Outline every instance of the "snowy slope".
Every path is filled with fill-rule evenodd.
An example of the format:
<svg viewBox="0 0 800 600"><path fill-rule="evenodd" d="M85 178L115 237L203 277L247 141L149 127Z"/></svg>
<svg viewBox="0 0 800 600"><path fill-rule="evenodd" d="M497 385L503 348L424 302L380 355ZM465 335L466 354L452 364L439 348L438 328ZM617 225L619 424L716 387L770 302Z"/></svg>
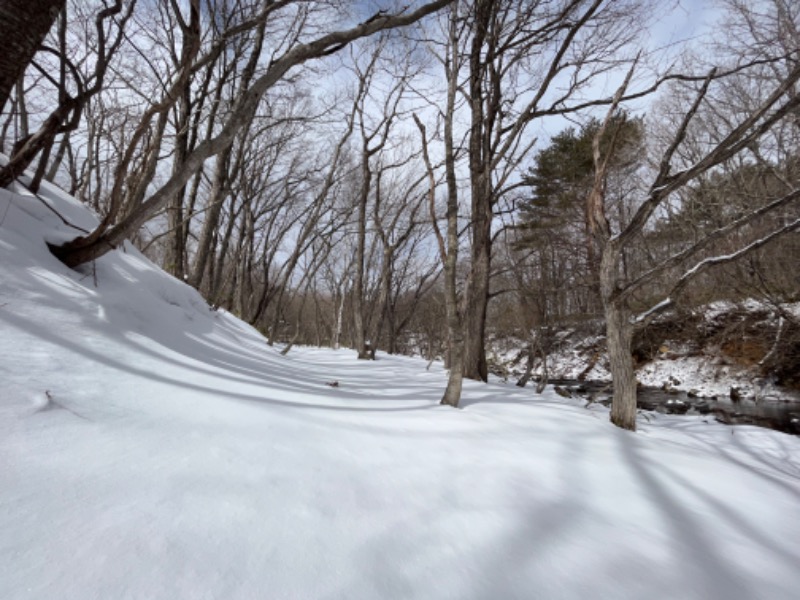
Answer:
<svg viewBox="0 0 800 600"><path fill-rule="evenodd" d="M437 406L446 378L440 365L426 371L424 361L382 355L375 364L356 361L352 352L301 348L282 358L256 331L222 311L212 313L195 291L160 271L128 245L78 273L66 269L49 254L44 241L61 241L76 231L44 205L45 200L75 226L92 227L93 217L62 193L45 186L43 200L0 191L0 599L375 599L379 598L526 599L791 599L800 596L800 439L760 428L729 428L694 417L653 416L636 435L612 427L602 406L585 409L548 391L541 396L511 386L466 384L463 411Z"/></svg>

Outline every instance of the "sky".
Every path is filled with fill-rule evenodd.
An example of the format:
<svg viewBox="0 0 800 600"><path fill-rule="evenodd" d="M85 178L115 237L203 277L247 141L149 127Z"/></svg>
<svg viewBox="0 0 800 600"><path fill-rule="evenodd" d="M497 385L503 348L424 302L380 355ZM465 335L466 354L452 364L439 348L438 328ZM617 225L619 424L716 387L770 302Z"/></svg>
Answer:
<svg viewBox="0 0 800 600"><path fill-rule="evenodd" d="M709 28L720 16L720 11L711 0L679 0L668 14L655 22L650 40L649 47L653 49L683 40L695 37L702 38L708 34Z"/></svg>

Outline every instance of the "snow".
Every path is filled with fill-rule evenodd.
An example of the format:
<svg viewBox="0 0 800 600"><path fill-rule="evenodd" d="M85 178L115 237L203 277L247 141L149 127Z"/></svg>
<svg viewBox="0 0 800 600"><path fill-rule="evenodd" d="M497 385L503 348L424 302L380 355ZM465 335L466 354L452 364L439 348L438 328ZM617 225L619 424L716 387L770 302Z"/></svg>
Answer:
<svg viewBox="0 0 800 600"><path fill-rule="evenodd" d="M679 356L675 358L659 358L640 367L637 371L637 379L643 385L653 387L668 387L676 390L691 391L698 397L707 398L715 397L723 400L730 397L731 388L737 388L744 397L755 400L760 400L767 396L777 398L781 397L781 391L773 384L761 378L757 368L748 369L731 365L722 364L719 360L713 360L706 356Z"/></svg>
<svg viewBox="0 0 800 600"><path fill-rule="evenodd" d="M716 397L723 400L730 397L731 388L737 388L741 395L750 400L758 401L768 398L783 402L792 398L784 389L762 375L759 363L747 366L724 359L718 348L710 347L698 354L697 348L691 348L683 344L668 340L664 343L668 351L658 356L652 361L639 367L636 374L639 382L646 386L661 387L665 385L676 390L692 391L699 397ZM765 314L767 319L782 320L773 305L752 298L737 303L718 301L708 304L700 310L704 322L711 327L716 320L734 313ZM800 309L800 303L787 303L780 306L780 310L792 315Z"/></svg>
<svg viewBox="0 0 800 600"><path fill-rule="evenodd" d="M649 309L642 313L636 316L634 320L635 323L640 323L646 320L654 314L659 312L672 305L673 302L671 298L668 297L653 306Z"/></svg>
<svg viewBox="0 0 800 600"><path fill-rule="evenodd" d="M462 411L437 405L447 377L441 365L381 354L376 362L357 361L353 352L298 347L284 358L250 327L224 311L212 311L194 290L157 269L129 245L75 273L51 257L44 242L66 239L76 233L38 198L0 191L0 599L98 599L415 598L794 599L800 591L800 438L753 427L730 428L698 417L641 416L639 433L625 432L609 424L607 409L507 385L466 382ZM91 226L94 218L62 193L45 186L43 199L75 226Z"/></svg>

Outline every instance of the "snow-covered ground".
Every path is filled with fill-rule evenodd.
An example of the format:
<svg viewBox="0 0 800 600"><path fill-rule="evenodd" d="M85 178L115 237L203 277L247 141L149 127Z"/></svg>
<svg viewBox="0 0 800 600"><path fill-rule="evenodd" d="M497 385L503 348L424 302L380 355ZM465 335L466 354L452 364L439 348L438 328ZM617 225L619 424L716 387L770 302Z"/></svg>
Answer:
<svg viewBox="0 0 800 600"><path fill-rule="evenodd" d="M800 438L754 427L731 428L696 417L649 415L635 435L610 426L606 409L507 385L466 383L463 411L437 406L446 379L442 367L416 359L380 355L376 363L355 361L353 352L300 348L283 358L258 333L225 312L212 312L193 290L158 270L129 245L79 273L66 269L50 255L43 240L61 241L74 232L40 200L0 190L0 593L1 599L384 599L407 598L498 599L792 599L800 597ZM73 201L45 187L46 201L71 223L88 229L94 219Z"/></svg>
<svg viewBox="0 0 800 600"><path fill-rule="evenodd" d="M732 388L740 391L741 395L749 401L759 401L765 397L774 399L782 397L782 393L778 387L760 377L757 367L749 368L740 367L717 360L713 356L679 356L672 358L660 357L640 367L637 371L637 380L644 385L652 387L663 387L680 390L690 391L700 397L710 398L729 399Z"/></svg>

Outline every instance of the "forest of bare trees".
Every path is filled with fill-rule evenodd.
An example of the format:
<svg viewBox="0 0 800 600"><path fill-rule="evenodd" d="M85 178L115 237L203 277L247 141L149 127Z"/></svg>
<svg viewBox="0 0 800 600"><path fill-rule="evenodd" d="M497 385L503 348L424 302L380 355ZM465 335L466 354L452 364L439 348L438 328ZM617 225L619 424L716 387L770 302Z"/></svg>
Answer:
<svg viewBox="0 0 800 600"><path fill-rule="evenodd" d="M377 350L445 359L451 373L441 402L458 407L463 379L488 380L487 349L492 335L515 338L531 358L545 356L557 328L604 323L614 387L611 421L626 429L636 429L636 383L631 356L633 336L666 312L715 300L763 296L777 303L800 299L797 259L800 254L800 6L789 0L725 0L715 5L716 26L726 34L652 44L652 30L677 7L647 0L442 0L405 3L290 0L108 0L104 2L16 0L4 3L3 13L38 16L25 25L3 18L8 51L0 59L0 148L7 158L0 171L0 186L23 185L35 193L43 181L54 182L94 210L99 225L50 250L67 266L82 270L130 242L174 276L200 291L214 309L228 309L289 351L293 343L351 347L362 359L375 359Z"/></svg>

